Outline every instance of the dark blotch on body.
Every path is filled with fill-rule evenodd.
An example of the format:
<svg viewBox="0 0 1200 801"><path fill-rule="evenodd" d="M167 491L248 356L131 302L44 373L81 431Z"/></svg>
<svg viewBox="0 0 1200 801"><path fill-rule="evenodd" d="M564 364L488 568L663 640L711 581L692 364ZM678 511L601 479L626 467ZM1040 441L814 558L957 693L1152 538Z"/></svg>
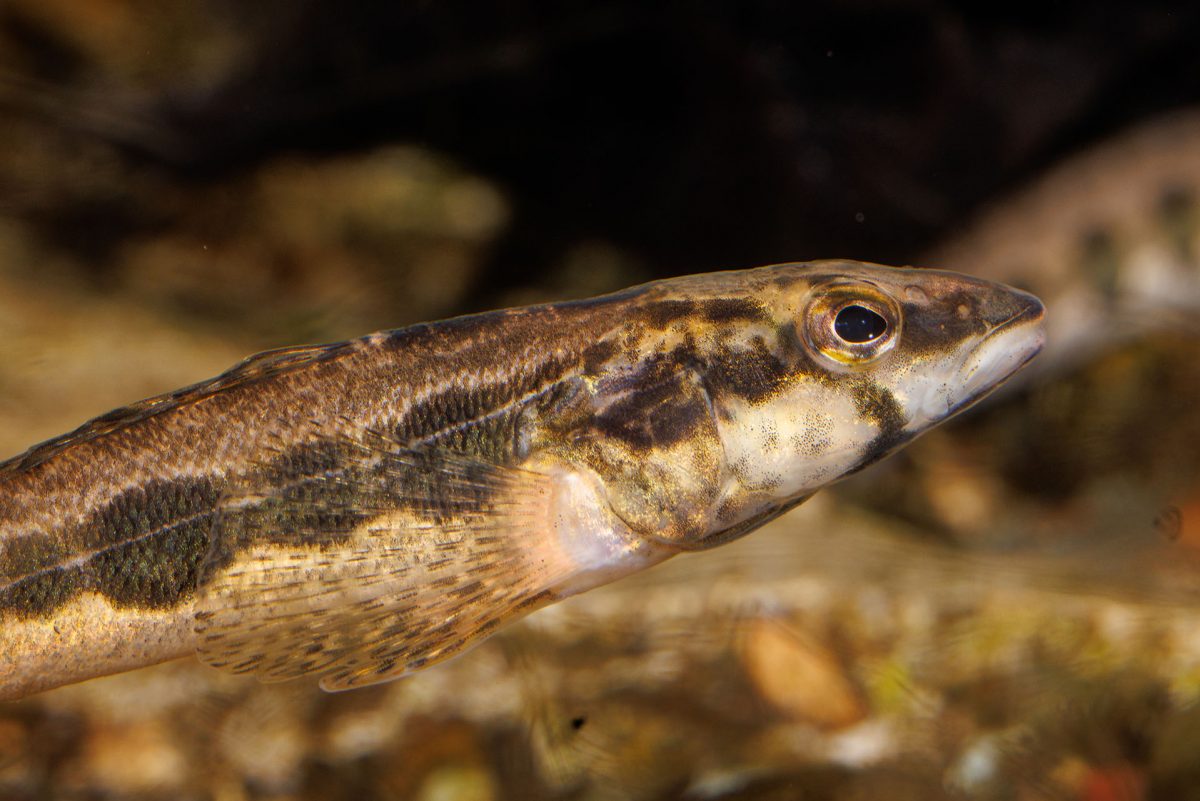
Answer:
<svg viewBox="0 0 1200 801"><path fill-rule="evenodd" d="M605 366L620 350L619 346L611 340L604 340L588 347L583 354L584 372L588 375L597 375L603 370Z"/></svg>
<svg viewBox="0 0 1200 801"><path fill-rule="evenodd" d="M696 307L695 301L684 299L672 299L647 302L640 310L644 319L652 328L665 329L675 322L688 319L694 314Z"/></svg>
<svg viewBox="0 0 1200 801"><path fill-rule="evenodd" d="M0 617L5 613L13 613L18 619L40 617L50 614L70 600L87 586L79 567L50 569L28 576L0 589Z"/></svg>
<svg viewBox="0 0 1200 801"><path fill-rule="evenodd" d="M209 547L209 536L213 516L211 512L184 524L171 527L152 537L132 541L101 552L88 563L94 587L116 605L155 609L169 609L194 593L200 564Z"/></svg>
<svg viewBox="0 0 1200 801"><path fill-rule="evenodd" d="M772 352L761 337L755 337L748 349L734 349L723 345L710 357L705 379L714 397L731 394L753 403L762 403L773 397L794 378L793 370Z"/></svg>
<svg viewBox="0 0 1200 801"><path fill-rule="evenodd" d="M709 414L709 406L691 368L694 357L689 348L681 347L661 357L650 360L617 383L611 389L628 389L627 393L596 416L592 424L602 435L622 441L634 449L668 448L690 437Z"/></svg>
<svg viewBox="0 0 1200 801"><path fill-rule="evenodd" d="M701 312L706 320L715 324L738 322L768 322L770 317L761 305L748 298L721 298L704 301L701 305Z"/></svg>
<svg viewBox="0 0 1200 801"><path fill-rule="evenodd" d="M220 487L216 479L208 477L195 478L187 477L167 481L157 480L128 490L115 496L79 527L77 536L85 549L95 549L124 544L146 533L163 530L185 518L209 511L215 507L220 494Z"/></svg>
<svg viewBox="0 0 1200 801"><path fill-rule="evenodd" d="M282 545L318 546L344 541L367 516L360 508L372 501L363 494L361 477L353 473L354 466L362 461L364 452L361 444L335 438L301 444L283 451L244 482L264 496L261 501L223 512L209 558L204 567L206 575L231 563L239 552L258 542Z"/></svg>
<svg viewBox="0 0 1200 801"><path fill-rule="evenodd" d="M675 398L668 387L659 387L652 391L636 395L615 404L594 420L598 432L624 442L635 449L668 448L690 437L708 414L707 406L693 398Z"/></svg>
<svg viewBox="0 0 1200 801"><path fill-rule="evenodd" d="M29 534L11 539L0 555L0 581L16 579L44 570L56 568L65 562L108 547L124 544L130 540L159 530L182 518L213 508L220 492L217 480L206 477L157 480L124 491L114 496L80 523L55 532Z"/></svg>
<svg viewBox="0 0 1200 801"><path fill-rule="evenodd" d="M43 570L52 569L70 559L74 553L64 536L38 532L17 537L11 538L0 551L0 582L17 580Z"/></svg>
<svg viewBox="0 0 1200 801"><path fill-rule="evenodd" d="M4 577L12 581L0 591L0 612L12 611L21 617L48 616L83 591L96 591L117 606L156 609L171 608L195 592L199 566L209 547L212 518L220 491L216 478L188 478L169 481L159 480L118 494L78 525L57 533L29 535L12 541L5 553ZM80 560L77 565L63 566L68 560Z"/></svg>
<svg viewBox="0 0 1200 801"><path fill-rule="evenodd" d="M852 388L856 411L861 416L875 423L880 431L867 447L863 460L857 469L861 469L877 461L902 444L907 438L904 430L905 420L901 407L890 390L864 378Z"/></svg>

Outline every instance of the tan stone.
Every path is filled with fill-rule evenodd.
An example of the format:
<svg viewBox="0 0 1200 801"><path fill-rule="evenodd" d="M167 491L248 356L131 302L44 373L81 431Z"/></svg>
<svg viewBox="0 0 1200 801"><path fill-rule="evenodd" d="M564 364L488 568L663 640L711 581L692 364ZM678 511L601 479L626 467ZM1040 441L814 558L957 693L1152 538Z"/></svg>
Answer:
<svg viewBox="0 0 1200 801"><path fill-rule="evenodd" d="M741 660L748 674L763 698L795 719L806 721L825 729L840 729L863 720L868 713L857 691L834 654L814 637L770 619L758 619L749 623L741 646Z"/></svg>

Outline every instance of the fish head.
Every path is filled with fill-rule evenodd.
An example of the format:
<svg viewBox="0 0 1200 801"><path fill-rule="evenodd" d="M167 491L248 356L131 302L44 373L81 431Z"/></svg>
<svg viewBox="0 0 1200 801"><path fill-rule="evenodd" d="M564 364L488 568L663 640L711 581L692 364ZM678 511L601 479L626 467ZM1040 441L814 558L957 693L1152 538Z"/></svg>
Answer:
<svg viewBox="0 0 1200 801"><path fill-rule="evenodd" d="M797 388L822 387L831 402L851 400L860 422L871 424L870 440L849 436L861 452L860 467L868 464L994 391L1041 351L1045 341L1043 305L1034 295L1002 284L942 270L885 267L860 263L814 264L796 299L783 291L775 312L781 321L795 315L800 353L795 360ZM786 397L775 398L775 413L785 415Z"/></svg>
<svg viewBox="0 0 1200 801"><path fill-rule="evenodd" d="M875 462L991 392L1036 355L1043 346L1043 306L1035 296L1001 284L945 271L888 267L848 261L831 261L763 268L751 281L713 279L695 289L702 295L707 285L715 295L757 304L764 314L702 325L696 335L698 368L706 391L722 462L719 488L703 514L707 522L679 535L708 546L740 535L803 500L816 491Z"/></svg>

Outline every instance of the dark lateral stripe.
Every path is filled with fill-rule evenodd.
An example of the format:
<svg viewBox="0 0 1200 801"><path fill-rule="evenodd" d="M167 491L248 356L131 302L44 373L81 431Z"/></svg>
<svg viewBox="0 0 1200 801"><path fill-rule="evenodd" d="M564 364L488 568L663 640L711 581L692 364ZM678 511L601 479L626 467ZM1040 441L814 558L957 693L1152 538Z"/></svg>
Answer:
<svg viewBox="0 0 1200 801"><path fill-rule="evenodd" d="M770 322L771 317L764 307L752 299L740 297L726 297L697 301L689 299L665 299L648 302L640 311L643 319L651 328L664 329L679 321L699 321L717 325L741 322Z"/></svg>
<svg viewBox="0 0 1200 801"><path fill-rule="evenodd" d="M27 535L9 542L0 560L0 611L13 611L24 617L50 614L83 590L97 591L119 607L169 608L195 593L199 567L209 551L214 514L223 486L214 478L183 478L130 489L112 498L80 524L63 531ZM284 488L267 502L242 512L239 522L225 526L229 537L212 551L215 567L228 561L251 540L298 545L321 545L349 535L376 507L386 484L392 508L408 508L432 520L477 511L488 503L487 493L477 487L466 493L461 481L447 483L447 471L438 461L437 449L428 452L429 463L388 462L388 476L367 474L372 468L361 463L362 445L333 439L301 444L279 452L250 479L269 493L272 487ZM451 389L422 405L399 426L404 439L420 438L437 447L480 457L481 462L502 462L512 456L522 404L512 402L532 392L531 403L548 393L564 365L548 361L503 383Z"/></svg>
<svg viewBox="0 0 1200 801"><path fill-rule="evenodd" d="M434 439L448 430L466 426L483 418L493 416L525 398L547 390L579 365L580 358L544 358L536 362L516 365L512 374L499 381L481 382L476 379L469 379L423 398L412 405L394 427L394 435L400 442L413 443Z"/></svg>
<svg viewBox="0 0 1200 801"><path fill-rule="evenodd" d="M79 560L115 546L120 546L166 528L180 521L213 510L220 495L221 483L213 477L183 477L170 480L156 480L115 495L76 525L50 532L36 532L9 539L0 555L0 585L60 566L66 562Z"/></svg>
<svg viewBox="0 0 1200 801"><path fill-rule="evenodd" d="M220 483L212 477L186 478L156 481L119 493L77 525L55 532L39 532L11 539L0 557L0 613L11 612L21 617L48 616L84 590L98 592L117 606L161 609L170 608L195 592L197 571L209 545L213 514L220 494Z"/></svg>
<svg viewBox="0 0 1200 801"><path fill-rule="evenodd" d="M470 518L495 512L494 499L505 477L493 466L511 460L521 406L516 405L464 426L439 433L415 449L382 435L369 435L359 439L335 436L287 448L247 480L259 500L224 513L205 571L219 571L235 561L239 553L257 542L285 548L322 548L344 544L365 523L380 515L403 510L434 525L453 527Z"/></svg>
<svg viewBox="0 0 1200 801"><path fill-rule="evenodd" d="M152 482L117 494L79 524L63 530L33 533L11 540L0 555L0 610L14 610L23 615L49 614L84 589L99 592L117 605L164 609L195 592L198 566L208 551L212 519L223 485L212 477L201 477ZM266 488L294 485L291 489L246 517L240 534L270 542L326 541L347 535L364 517L355 487L371 480L353 462L362 453L355 444L330 440L299 445L276 454L254 477ZM416 405L397 425L397 439L422 441L496 462L512 457L521 407L514 401L549 388L569 366L549 359L534 366L522 366L506 381L451 388ZM461 490L448 492L437 465L412 465L388 480L401 487L408 504L424 515L462 514L485 500L464 498ZM233 558L233 549L245 546L246 542L225 542L218 548L214 558ZM315 478L343 469L338 481L320 482Z"/></svg>
<svg viewBox="0 0 1200 801"><path fill-rule="evenodd" d="M975 293L965 290L946 294L938 300L941 307L952 310L963 306L969 311L964 315L949 313L934 313L920 304L905 304L901 310L904 321L903 336L903 348L917 356L945 351L950 343L960 343L971 337L985 334L988 326L983 318L982 305L984 301Z"/></svg>
<svg viewBox="0 0 1200 801"><path fill-rule="evenodd" d="M83 591L95 591L117 606L169 610L194 593L200 564L208 550L213 512L204 514L174 523L159 530L143 534L137 539L109 546L93 554L83 564L51 567L25 576L0 588L0 615L11 613L20 618L35 618L49 616Z"/></svg>

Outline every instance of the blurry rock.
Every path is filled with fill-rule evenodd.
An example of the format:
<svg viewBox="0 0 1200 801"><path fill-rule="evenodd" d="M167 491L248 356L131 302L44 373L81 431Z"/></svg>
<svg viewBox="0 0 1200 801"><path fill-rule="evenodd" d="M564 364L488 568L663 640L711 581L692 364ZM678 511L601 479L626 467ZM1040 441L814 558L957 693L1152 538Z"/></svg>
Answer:
<svg viewBox="0 0 1200 801"><path fill-rule="evenodd" d="M845 670L831 651L810 635L769 619L759 619L746 623L740 652L744 666L761 695L774 706L795 719L809 722L824 729L841 729L863 720L867 712L854 686L846 675Z"/></svg>
<svg viewBox="0 0 1200 801"><path fill-rule="evenodd" d="M490 801L497 796L498 788L489 768L480 738L481 732L467 722L456 720L440 721L416 715L409 719L405 735L388 750L386 759L381 760L380 788L390 797L429 801Z"/></svg>
<svg viewBox="0 0 1200 801"><path fill-rule="evenodd" d="M246 327L288 345L298 341L346 337L456 313L475 276L484 250L506 221L507 208L494 188L428 152L406 147L390 147L372 152L315 162L281 159L239 182L194 194L171 226L155 236L130 240L118 258L119 282L140 300L209 322Z"/></svg>
<svg viewBox="0 0 1200 801"><path fill-rule="evenodd" d="M216 739L216 750L221 762L250 789L268 795L293 792L300 788L304 775L303 767L312 747L312 734L307 715L316 688L308 683L253 687L223 714L210 734Z"/></svg>
<svg viewBox="0 0 1200 801"><path fill-rule="evenodd" d="M7 796L19 797L25 792L29 792L37 779L37 762L32 753L33 747L30 728L25 721L0 716L0 797Z"/></svg>
<svg viewBox="0 0 1200 801"><path fill-rule="evenodd" d="M491 801L497 797L495 784L488 772L478 766L444 766L436 769L426 776L413 796L414 801Z"/></svg>
<svg viewBox="0 0 1200 801"><path fill-rule="evenodd" d="M940 523L960 536L978 539L991 525L1002 511L1004 487L997 477L993 466L952 437L935 430L922 444L922 449L914 459L921 469L920 482L930 512L938 517Z"/></svg>
<svg viewBox="0 0 1200 801"><path fill-rule="evenodd" d="M92 417L122 405L208 378L232 366L255 348L213 335L190 332L176 322L130 302L102 299L62 285L34 285L0 276L0 459L9 457L41 440L67 432Z"/></svg>
<svg viewBox="0 0 1200 801"><path fill-rule="evenodd" d="M1148 788L1146 774L1132 765L1124 764L1092 768L1084 778L1079 789L1079 801L1146 801Z"/></svg>
<svg viewBox="0 0 1200 801"><path fill-rule="evenodd" d="M195 91L223 80L240 63L248 43L245 28L239 29L239 17L216 3L198 4L180 0L161 2L139 0L7 0L4 12L19 21L22 29L39 33L42 45L57 51L63 66L86 62L89 68L83 73L93 88L138 88L143 91L187 87Z"/></svg>
<svg viewBox="0 0 1200 801"><path fill-rule="evenodd" d="M99 727L89 732L77 763L68 770L68 785L74 784L80 792L97 791L113 797L139 797L178 798L194 783L191 771L195 766L173 736L167 719L144 720L136 724L113 727Z"/></svg>

